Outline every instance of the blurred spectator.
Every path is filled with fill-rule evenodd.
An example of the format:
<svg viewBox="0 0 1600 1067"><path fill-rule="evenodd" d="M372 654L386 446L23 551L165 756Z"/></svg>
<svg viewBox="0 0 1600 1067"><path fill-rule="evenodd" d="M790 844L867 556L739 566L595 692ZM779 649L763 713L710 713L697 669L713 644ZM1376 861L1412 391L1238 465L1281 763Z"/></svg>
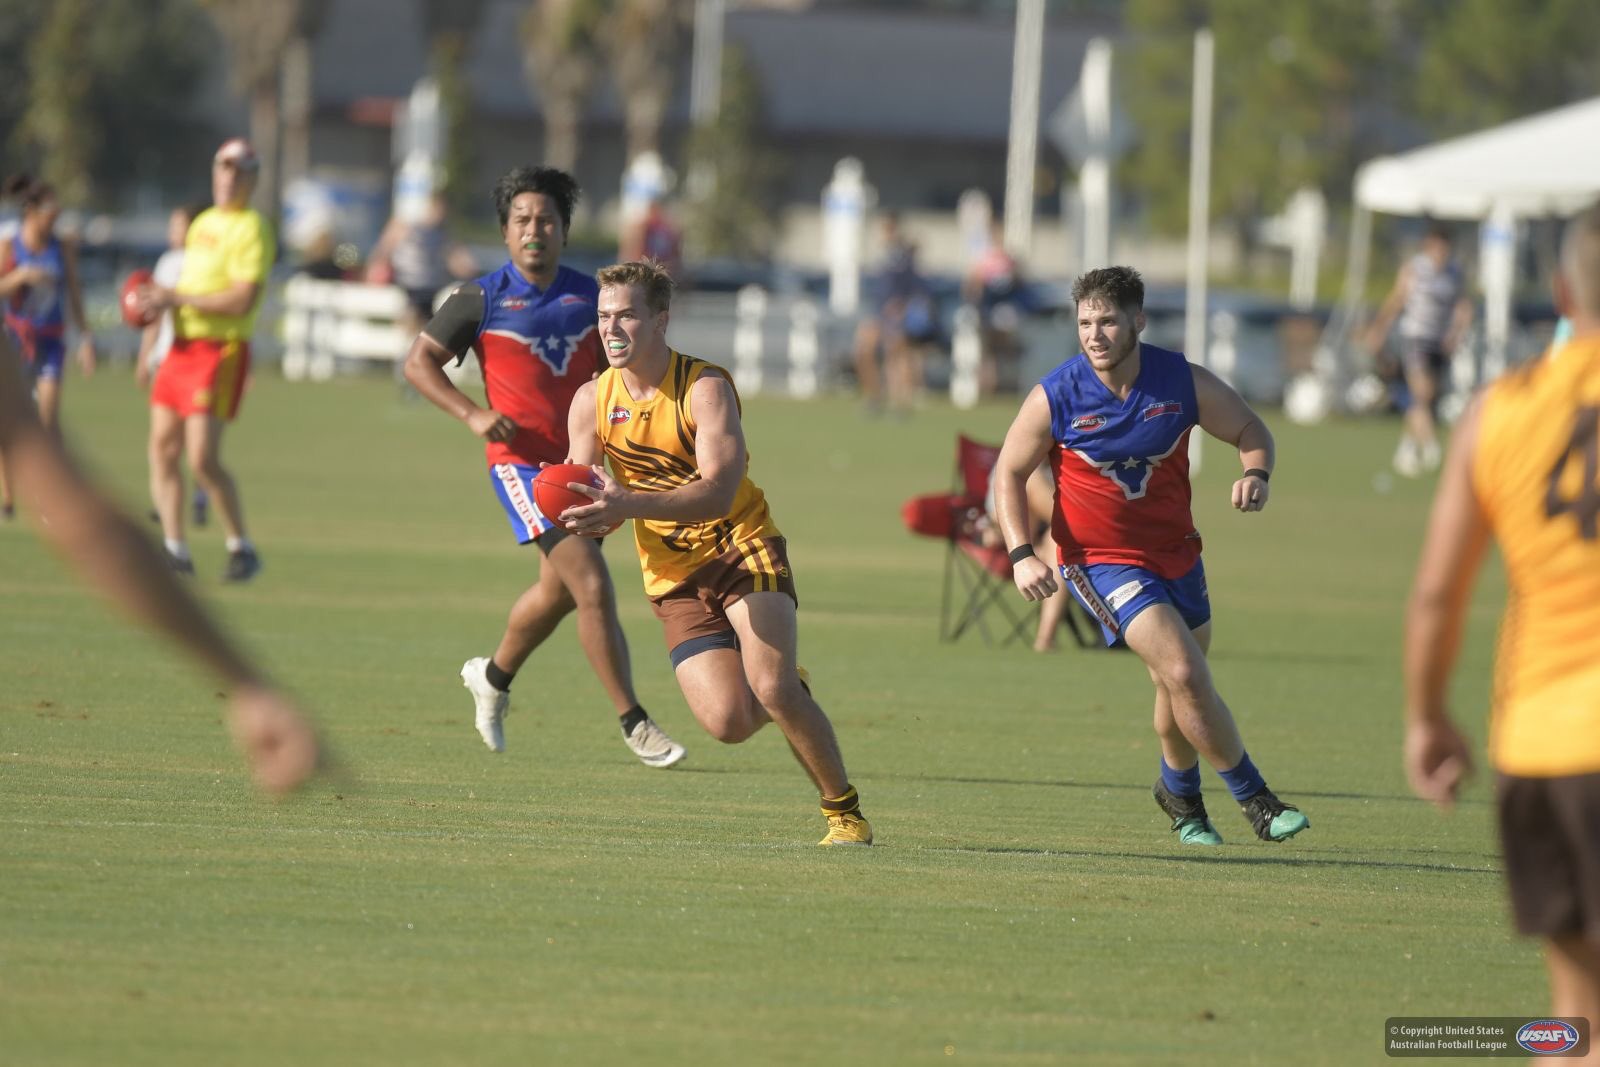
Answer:
<svg viewBox="0 0 1600 1067"><path fill-rule="evenodd" d="M926 348L942 336L937 307L927 282L916 265L917 247L904 233L897 215L891 212L883 216L884 262L873 284L875 309L863 318L858 328L854 355L858 380L868 409L874 411L884 408L897 413L908 412L919 395L923 381L923 361Z"/></svg>
<svg viewBox="0 0 1600 1067"><path fill-rule="evenodd" d="M450 280L472 278L477 272L471 253L463 246L451 240L447 227L448 204L442 191L433 193L421 218L409 219L397 214L390 218L372 252L367 269L368 281L378 284L393 284L406 291L408 308L402 326L408 335L417 333L433 315L435 297Z"/></svg>
<svg viewBox="0 0 1600 1067"><path fill-rule="evenodd" d="M1398 472L1409 477L1439 467L1441 455L1436 426L1437 403L1450 359L1472 319L1472 306L1466 295L1463 271L1454 256L1450 231L1435 225L1424 238L1421 249L1401 269L1368 334L1367 344L1376 358L1398 316L1401 345L1401 365L1410 399L1402 435L1392 463Z"/></svg>
<svg viewBox="0 0 1600 1067"><path fill-rule="evenodd" d="M626 233L619 249L619 259L623 262L649 259L663 266L674 280L676 289L680 291L685 288L681 229L668 212L661 198L657 196L651 198L644 214Z"/></svg>
<svg viewBox="0 0 1600 1067"><path fill-rule="evenodd" d="M58 433L60 393L64 371L66 318L69 312L78 335L77 358L85 375L93 372L96 362L94 339L87 325L77 267L77 246L75 240L64 240L54 232L61 208L52 186L23 175L7 180L4 193L21 204L21 221L11 237L0 244L0 298L4 305L4 330L20 353L44 428ZM0 462L0 517L10 518L15 509L4 465Z"/></svg>
<svg viewBox="0 0 1600 1067"><path fill-rule="evenodd" d="M1017 260L1004 248L1002 223L991 222L989 243L972 265L962 283L962 299L979 312L981 343L979 386L981 395L992 395L1001 388L1014 392L1022 351L1020 328L1025 307L1025 285Z"/></svg>
<svg viewBox="0 0 1600 1067"><path fill-rule="evenodd" d="M350 273L337 261L338 245L336 236L332 230L324 228L304 247L302 261L298 267L297 272L319 280L341 281L350 280Z"/></svg>

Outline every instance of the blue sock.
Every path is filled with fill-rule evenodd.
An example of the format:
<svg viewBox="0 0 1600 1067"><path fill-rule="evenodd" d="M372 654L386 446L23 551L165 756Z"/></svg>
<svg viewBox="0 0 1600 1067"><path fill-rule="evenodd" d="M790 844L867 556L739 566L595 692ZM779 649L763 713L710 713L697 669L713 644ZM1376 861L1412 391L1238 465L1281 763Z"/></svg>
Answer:
<svg viewBox="0 0 1600 1067"><path fill-rule="evenodd" d="M1161 779L1167 791L1175 796L1186 797L1200 796L1201 791L1201 776L1198 762L1189 769L1181 771L1175 770L1167 764L1163 756L1160 762Z"/></svg>
<svg viewBox="0 0 1600 1067"><path fill-rule="evenodd" d="M1266 787L1264 780L1246 752L1242 756L1238 764L1231 769L1218 772L1236 801L1242 803Z"/></svg>

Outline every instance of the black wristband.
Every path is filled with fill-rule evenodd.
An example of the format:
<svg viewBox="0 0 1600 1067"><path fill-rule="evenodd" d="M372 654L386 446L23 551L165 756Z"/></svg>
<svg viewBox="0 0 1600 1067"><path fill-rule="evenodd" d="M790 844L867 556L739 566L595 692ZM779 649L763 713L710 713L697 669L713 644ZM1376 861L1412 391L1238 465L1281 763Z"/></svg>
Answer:
<svg viewBox="0 0 1600 1067"><path fill-rule="evenodd" d="M1260 479L1264 482L1270 481L1270 472L1260 468L1249 468L1244 471L1242 477L1256 477Z"/></svg>
<svg viewBox="0 0 1600 1067"><path fill-rule="evenodd" d="M1009 554L1009 560L1013 566L1025 559L1035 556L1034 546L1029 543L1024 543L1011 550Z"/></svg>

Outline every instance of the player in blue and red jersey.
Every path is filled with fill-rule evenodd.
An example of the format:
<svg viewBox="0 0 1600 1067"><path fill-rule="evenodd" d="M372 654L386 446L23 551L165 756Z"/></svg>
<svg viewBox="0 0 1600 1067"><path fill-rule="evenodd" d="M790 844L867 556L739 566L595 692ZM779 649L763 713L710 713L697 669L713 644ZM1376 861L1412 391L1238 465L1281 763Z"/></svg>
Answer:
<svg viewBox="0 0 1600 1067"><path fill-rule="evenodd" d="M1242 512L1259 512L1266 504L1275 443L1264 423L1227 383L1176 353L1142 343L1144 285L1137 272L1125 266L1088 271L1073 285L1081 352L1052 371L1029 393L1007 435L995 473L998 519L1012 558L1014 582L1026 600L1039 600L1058 592L1054 569L1038 558L1030 542L1024 483L1040 461L1048 458L1057 484L1052 526L1061 577L1100 623L1107 644L1128 646L1145 662L1156 688L1154 723L1163 754L1154 795L1184 844L1222 844L1201 798L1199 759L1202 755L1219 774L1262 840L1283 841L1310 825L1300 810L1277 799L1251 761L1230 711L1213 685L1206 657L1212 633L1199 534L1191 519L1188 444L1194 426L1237 448L1244 474L1232 486L1232 504Z"/></svg>
<svg viewBox="0 0 1600 1067"><path fill-rule="evenodd" d="M3 308L4 329L19 351L35 397L40 420L46 429L58 432L60 392L64 368L66 316L70 312L79 337L78 358L84 373L92 373L96 360L93 337L87 326L77 271L76 243L62 240L54 231L61 207L52 186L19 175L6 182L5 194L20 201L23 216L15 234L0 246L0 304ZM9 519L13 508L9 484L0 466L0 513Z"/></svg>
<svg viewBox="0 0 1600 1067"><path fill-rule="evenodd" d="M520 167L497 182L493 197L510 259L502 268L455 288L413 343L405 360L405 376L420 393L484 439L491 483L520 545L534 542L545 556L538 580L515 603L494 655L469 659L460 674L474 698L477 729L489 749L504 750L503 723L513 676L567 614L577 611L580 644L618 713L625 741L646 766L670 767L686 753L653 722L635 698L625 638L618 620L613 586L597 540L571 535L537 509L532 486L541 464L562 463L569 454L567 417L573 395L603 367L596 321L597 284L592 278L559 264L580 190L571 176L557 169ZM481 366L488 407L478 405L451 382L443 367L473 351Z"/></svg>

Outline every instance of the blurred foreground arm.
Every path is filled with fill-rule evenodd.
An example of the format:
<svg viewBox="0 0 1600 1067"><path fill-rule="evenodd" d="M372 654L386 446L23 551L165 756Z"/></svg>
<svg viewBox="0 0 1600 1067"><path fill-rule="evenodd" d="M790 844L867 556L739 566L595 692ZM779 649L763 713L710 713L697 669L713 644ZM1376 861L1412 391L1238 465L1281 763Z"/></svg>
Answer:
<svg viewBox="0 0 1600 1067"><path fill-rule="evenodd" d="M1447 705L1448 678L1458 653L1467 601L1490 539L1490 528L1476 498L1471 481L1471 469L1479 419L1479 405L1475 401L1457 425L1441 475L1407 611L1403 654L1406 701L1405 765L1411 788L1417 795L1446 809L1453 803L1458 785L1472 771L1471 747L1452 722Z"/></svg>
<svg viewBox="0 0 1600 1067"><path fill-rule="evenodd" d="M313 728L293 702L273 688L221 633L175 577L168 562L106 497L93 487L35 417L12 344L0 338L0 451L8 462L20 496L38 518L41 531L91 583L137 618L159 629L226 680L231 689L230 722L234 739L249 761L258 786L272 794L285 794L302 784L318 765L319 747Z"/></svg>

